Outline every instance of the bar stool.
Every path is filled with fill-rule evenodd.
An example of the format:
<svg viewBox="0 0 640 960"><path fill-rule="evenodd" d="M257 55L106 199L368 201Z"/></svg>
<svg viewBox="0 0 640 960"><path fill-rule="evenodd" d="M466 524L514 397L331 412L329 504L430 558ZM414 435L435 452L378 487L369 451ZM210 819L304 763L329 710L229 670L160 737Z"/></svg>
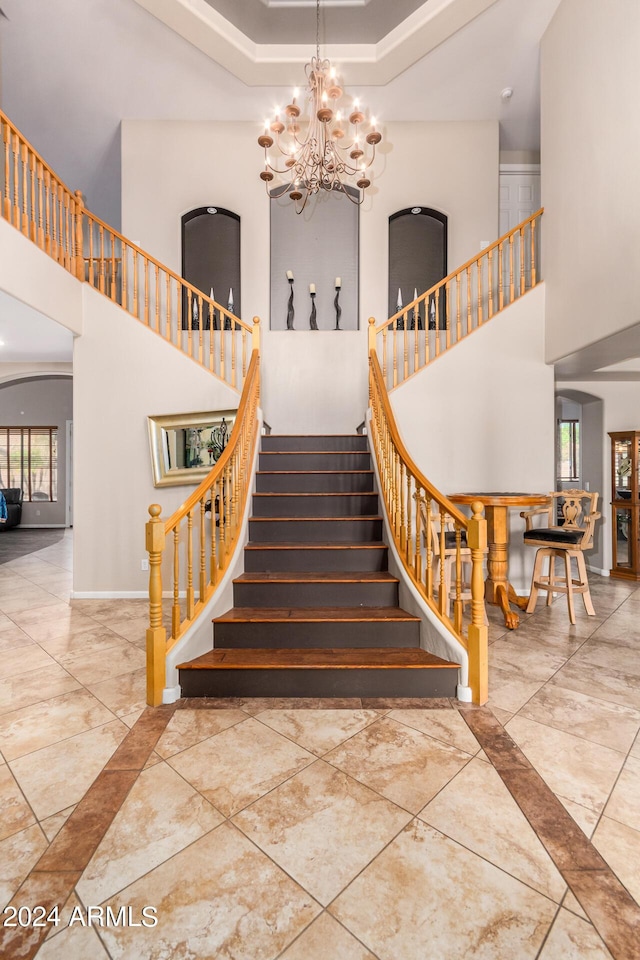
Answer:
<svg viewBox="0 0 640 960"><path fill-rule="evenodd" d="M575 626L574 593L582 594L587 615L594 616L595 612L591 598L584 556L585 551L592 549L595 523L602 516L596 509L599 496L597 492L573 489L549 494L549 504L519 514L526 522L524 543L538 548L533 571L530 596L526 611L531 614L535 610L539 590L547 591L547 605L551 604L554 593L565 593L567 598L570 621ZM549 520L545 527L534 527L532 517L545 514ZM556 576L555 565L556 558L564 562L564 576ZM571 561L576 560L577 579L573 577ZM546 576L543 572L545 559L549 561Z"/></svg>

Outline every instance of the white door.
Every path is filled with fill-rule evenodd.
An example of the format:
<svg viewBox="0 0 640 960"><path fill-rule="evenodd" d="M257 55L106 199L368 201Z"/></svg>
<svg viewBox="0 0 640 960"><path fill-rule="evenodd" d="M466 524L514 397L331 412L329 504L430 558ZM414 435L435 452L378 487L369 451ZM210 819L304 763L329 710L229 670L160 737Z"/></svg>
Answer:
<svg viewBox="0 0 640 960"><path fill-rule="evenodd" d="M510 231L540 208L540 165L501 164L500 168L499 185L499 235L501 236ZM503 286L506 303L510 279L509 275L508 248L505 246L503 266ZM530 284L530 269L528 258L525 258L525 281L528 288ZM519 258L519 235L515 237L514 252L517 265Z"/></svg>

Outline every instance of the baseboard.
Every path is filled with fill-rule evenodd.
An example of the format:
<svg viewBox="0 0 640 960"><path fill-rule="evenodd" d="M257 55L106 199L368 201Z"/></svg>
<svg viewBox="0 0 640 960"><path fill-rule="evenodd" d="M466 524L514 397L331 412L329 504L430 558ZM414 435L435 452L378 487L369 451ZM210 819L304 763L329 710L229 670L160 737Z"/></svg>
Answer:
<svg viewBox="0 0 640 960"><path fill-rule="evenodd" d="M181 698L182 694L180 685L177 685L173 687L165 687L163 691L163 704L170 704L175 702Z"/></svg>
<svg viewBox="0 0 640 960"><path fill-rule="evenodd" d="M66 523L56 524L28 524L20 523L15 529L66 529Z"/></svg>
<svg viewBox="0 0 640 960"><path fill-rule="evenodd" d="M71 591L70 596L71 599L148 599L148 591Z"/></svg>
<svg viewBox="0 0 640 960"><path fill-rule="evenodd" d="M604 569L598 568L587 563L586 562L587 571L600 575L604 577L610 577L610 569Z"/></svg>

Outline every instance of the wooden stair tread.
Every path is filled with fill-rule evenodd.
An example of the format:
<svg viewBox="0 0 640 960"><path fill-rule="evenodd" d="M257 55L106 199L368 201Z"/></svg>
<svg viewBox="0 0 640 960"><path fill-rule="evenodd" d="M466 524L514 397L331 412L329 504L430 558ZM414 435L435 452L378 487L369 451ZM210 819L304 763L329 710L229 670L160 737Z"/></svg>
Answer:
<svg viewBox="0 0 640 960"><path fill-rule="evenodd" d="M214 619L214 623L253 622L280 622L284 621L307 622L344 622L419 621L421 619L398 607L367 607L359 606L354 608L348 607L320 607L316 608L288 607L261 608L255 607L234 607Z"/></svg>
<svg viewBox="0 0 640 960"><path fill-rule="evenodd" d="M356 648L289 649L239 648L235 649L214 649L191 661L179 665L177 669L211 669L220 668L234 670L261 669L308 669L312 670L335 669L423 669L446 668L457 670L460 665L442 659L422 649L410 648Z"/></svg>
<svg viewBox="0 0 640 960"><path fill-rule="evenodd" d="M276 542L267 541L263 542L255 541L251 541L245 545L245 550L278 550L282 549L301 550L299 549L309 550L346 549L344 550L359 549L387 549L387 544L382 541L344 542L337 541L315 542L284 541Z"/></svg>
<svg viewBox="0 0 640 960"><path fill-rule="evenodd" d="M347 582L358 583L363 582L396 583L400 581L387 571L358 571L316 572L292 571L262 572L245 573L234 579L233 583L297 583L302 582L343 583Z"/></svg>
<svg viewBox="0 0 640 960"><path fill-rule="evenodd" d="M276 456L289 456L293 454L302 456L311 455L331 455L333 456L337 454L347 456L370 456L370 449L340 449L336 450L324 449L300 449L278 450L267 449L269 450L261 450L261 455Z"/></svg>
<svg viewBox="0 0 640 960"><path fill-rule="evenodd" d="M359 515L337 516L271 516L265 517L252 515L250 519L253 522L262 522L266 521L271 522L275 521L280 522L289 522L312 521L322 522L331 521L342 521L346 522L361 521L382 520L382 516L378 514L366 515ZM325 494L320 495L325 496Z"/></svg>
<svg viewBox="0 0 640 960"><path fill-rule="evenodd" d="M319 498L334 497L368 497L377 496L377 492L372 490L370 491L325 491L268 491L256 492L252 495L257 498L264 497L315 497Z"/></svg>
<svg viewBox="0 0 640 960"><path fill-rule="evenodd" d="M361 469L337 470L282 470L278 471L274 470L260 470L256 471L256 476L265 475L271 476L290 475L314 475L318 474L322 475L365 474L374 474L372 469ZM267 451L270 452L277 452L275 451Z"/></svg>

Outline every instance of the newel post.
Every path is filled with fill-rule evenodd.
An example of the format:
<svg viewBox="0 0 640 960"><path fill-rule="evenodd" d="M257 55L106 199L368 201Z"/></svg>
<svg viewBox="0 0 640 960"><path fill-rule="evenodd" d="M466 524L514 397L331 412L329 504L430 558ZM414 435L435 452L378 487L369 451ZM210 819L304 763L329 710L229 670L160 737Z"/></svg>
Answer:
<svg viewBox="0 0 640 960"><path fill-rule="evenodd" d="M149 508L151 520L146 523L146 549L149 554L149 627L146 632L147 676L147 703L151 706L161 705L165 683L166 631L162 623L162 555L165 545L165 534L164 523L160 518L161 506L153 503Z"/></svg>
<svg viewBox="0 0 640 960"><path fill-rule="evenodd" d="M252 343L252 349L260 351L260 318L257 316L253 316Z"/></svg>
<svg viewBox="0 0 640 960"><path fill-rule="evenodd" d="M468 633L469 685L471 689L473 702L480 705L486 703L488 698L488 628L484 620L484 583L483 564L487 546L487 523L484 517L484 508L482 502L476 501L471 504L472 516L468 522L467 539L471 553L472 563L471 586L471 622Z"/></svg>
<svg viewBox="0 0 640 960"><path fill-rule="evenodd" d="M368 321L369 326L368 329L368 352L370 357L372 351L375 351L376 347L376 341L375 318L371 316Z"/></svg>
<svg viewBox="0 0 640 960"><path fill-rule="evenodd" d="M75 229L75 262L73 271L77 279L81 281L85 280L84 252L83 229L83 213L84 207L82 191L76 189L75 194L76 201L74 213Z"/></svg>

